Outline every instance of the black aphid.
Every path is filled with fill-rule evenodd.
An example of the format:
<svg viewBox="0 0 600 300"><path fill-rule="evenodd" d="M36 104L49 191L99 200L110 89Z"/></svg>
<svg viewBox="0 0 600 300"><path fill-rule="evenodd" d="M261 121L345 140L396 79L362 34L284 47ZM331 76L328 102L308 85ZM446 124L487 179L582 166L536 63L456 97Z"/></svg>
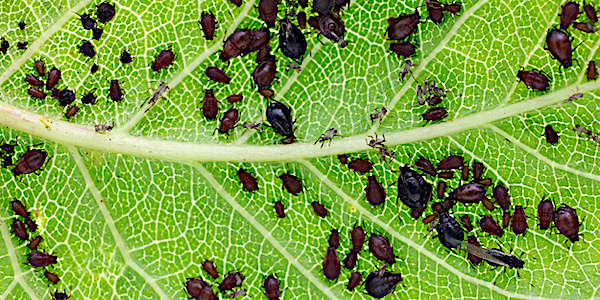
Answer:
<svg viewBox="0 0 600 300"><path fill-rule="evenodd" d="M549 86L549 81L548 77L544 74L538 71L528 71L520 70L517 75L517 76L526 86L530 88L534 91L546 91Z"/></svg>
<svg viewBox="0 0 600 300"><path fill-rule="evenodd" d="M268 275L265 279L263 287L265 291L265 296L266 296L268 300L278 300L281 293L280 289L280 285L278 281L273 275Z"/></svg>
<svg viewBox="0 0 600 300"><path fill-rule="evenodd" d="M365 189L367 201L373 206L377 206L381 205L385 202L386 194L385 190L381 184L373 174L368 177L367 185Z"/></svg>
<svg viewBox="0 0 600 300"><path fill-rule="evenodd" d="M42 81L33 75L31 74L27 74L25 78L25 81L29 84L33 86L35 86L40 87L44 85L43 81Z"/></svg>
<svg viewBox="0 0 600 300"><path fill-rule="evenodd" d="M323 272L325 276L328 280L336 280L339 276L341 272L341 263L339 258L336 252L336 249L332 247L328 247L325 256L323 260Z"/></svg>
<svg viewBox="0 0 600 300"><path fill-rule="evenodd" d="M276 101L269 104L266 110L266 114L267 120L272 128L279 134L286 137L294 137L293 124L290 109L285 104Z"/></svg>
<svg viewBox="0 0 600 300"><path fill-rule="evenodd" d="M460 12L461 8L461 4L459 3L450 3L452 4L447 4L443 5L443 6L444 11L451 12L449 13L455 14L459 12Z"/></svg>
<svg viewBox="0 0 600 300"><path fill-rule="evenodd" d="M218 113L219 109L218 101L214 95L214 93L212 89L207 89L209 90L205 90L205 94L203 98L202 105L203 115L207 118L205 119L211 120L215 119Z"/></svg>
<svg viewBox="0 0 600 300"><path fill-rule="evenodd" d="M64 292L59 292L58 290L53 293L51 293L52 299L55 300L64 300L69 299L72 295L71 291L68 296L66 293L66 290L62 291Z"/></svg>
<svg viewBox="0 0 600 300"><path fill-rule="evenodd" d="M522 206L516 206L513 214L511 223L513 231L513 232L517 235L525 233L528 228L528 225L526 219L527 218L524 212L524 210Z"/></svg>
<svg viewBox="0 0 600 300"><path fill-rule="evenodd" d="M332 229L328 241L329 247L332 247L336 249L338 248L340 244L339 231L336 229Z"/></svg>
<svg viewBox="0 0 600 300"><path fill-rule="evenodd" d="M441 107L434 107L432 108L431 108L426 112L422 114L422 118L425 120L430 121L435 121L443 119L447 114L447 110L445 108Z"/></svg>
<svg viewBox="0 0 600 300"><path fill-rule="evenodd" d="M382 270L371 272L367 277L365 281L365 289L368 295L374 298L382 298L394 291L394 289L402 280L401 274L387 271L383 268Z"/></svg>
<svg viewBox="0 0 600 300"><path fill-rule="evenodd" d="M219 285L218 287L221 292L228 291L226 290L231 290L236 287L240 287L242 285L244 278L243 274L239 272L234 272L227 275Z"/></svg>
<svg viewBox="0 0 600 300"><path fill-rule="evenodd" d="M559 137L557 132L553 129L552 125L546 125L544 129L544 133L546 140L547 143L554 144L558 143Z"/></svg>
<svg viewBox="0 0 600 300"><path fill-rule="evenodd" d="M307 48L307 42L305 37L298 27L289 21L288 17L280 20L279 41L279 47L285 56L300 62L305 53Z"/></svg>
<svg viewBox="0 0 600 300"><path fill-rule="evenodd" d="M277 18L278 7L279 1L277 0L260 0L258 6L259 13L259 17L265 22L268 27L275 27L275 22Z"/></svg>
<svg viewBox="0 0 600 300"><path fill-rule="evenodd" d="M27 25L25 21L20 21L19 23L18 21L18 26L20 30L25 30L26 26Z"/></svg>
<svg viewBox="0 0 600 300"><path fill-rule="evenodd" d="M595 61L591 61L588 63L588 67L586 71L586 75L588 80L596 80L598 76L597 69Z"/></svg>
<svg viewBox="0 0 600 300"><path fill-rule="evenodd" d="M49 281L54 284L57 284L60 280L61 279L57 275L46 270L44 273L45 278Z"/></svg>
<svg viewBox="0 0 600 300"><path fill-rule="evenodd" d="M29 42L25 41L23 42L19 42L17 43L17 47L19 50L23 50L27 49L27 47Z"/></svg>
<svg viewBox="0 0 600 300"><path fill-rule="evenodd" d="M109 91L109 95L110 99L114 102L120 102L123 98L123 94L119 83L118 80L111 80Z"/></svg>
<svg viewBox="0 0 600 300"><path fill-rule="evenodd" d="M350 250L350 251L347 255L343 261L344 265L345 268L350 270L354 268L356 265L358 257L358 252L353 250Z"/></svg>
<svg viewBox="0 0 600 300"><path fill-rule="evenodd" d="M554 58L558 60L564 68L569 68L572 64L572 48L571 41L568 34L564 31L557 29L551 29L548 33L546 39L547 48L550 52Z"/></svg>
<svg viewBox="0 0 600 300"><path fill-rule="evenodd" d="M11 226L14 233L18 238L24 241L29 239L29 237L25 223L15 218L13 221Z"/></svg>
<svg viewBox="0 0 600 300"><path fill-rule="evenodd" d="M64 90L60 90L58 99L60 107L61 106L65 106L69 105L75 101L76 100L76 96L74 92L68 89L62 89Z"/></svg>
<svg viewBox="0 0 600 300"><path fill-rule="evenodd" d="M495 235L501 238L504 233L503 229L500 226L491 216L485 216L481 219L480 224L482 231L489 233L487 234Z"/></svg>
<svg viewBox="0 0 600 300"><path fill-rule="evenodd" d="M5 54L6 54L9 47L9 43L6 39L2 38L0 40L0 53Z"/></svg>
<svg viewBox="0 0 600 300"><path fill-rule="evenodd" d="M538 217L540 228L541 230L545 230L549 228L549 227L553 221L554 208L553 203L549 200L541 200L538 206Z"/></svg>
<svg viewBox="0 0 600 300"><path fill-rule="evenodd" d="M162 69L166 68L172 64L175 58L175 55L173 51L169 49L165 50L162 50L159 54L155 59L155 60L151 66L152 71L158 71Z"/></svg>
<svg viewBox="0 0 600 300"><path fill-rule="evenodd" d="M41 150L33 149L26 152L19 158L15 164L15 167L11 170L15 176L20 175L29 174L41 169L43 167L45 160L47 156L47 152Z"/></svg>
<svg viewBox="0 0 600 300"><path fill-rule="evenodd" d="M495 201L503 210L507 210L509 208L510 204L510 197L508 193L508 189L501 184L499 184L493 188L493 196L495 200Z"/></svg>
<svg viewBox="0 0 600 300"><path fill-rule="evenodd" d="M95 19L93 19L90 15L86 14L82 14L84 15L80 15L80 19L82 26L85 30L90 30L94 28L96 23Z"/></svg>
<svg viewBox="0 0 600 300"><path fill-rule="evenodd" d="M45 75L45 63L41 60L39 60L34 63L34 67L36 71L40 77L44 77Z"/></svg>
<svg viewBox="0 0 600 300"><path fill-rule="evenodd" d="M361 274L357 272L352 272L354 273L351 273L347 287L348 290L352 291L360 284L362 280L362 276Z"/></svg>
<svg viewBox="0 0 600 300"><path fill-rule="evenodd" d="M204 13L202 13L200 21L198 21L200 24L205 37L208 40L213 40L215 31L216 20L214 15L210 12L206 13L205 11Z"/></svg>
<svg viewBox="0 0 600 300"><path fill-rule="evenodd" d="M447 187L447 183L444 181L440 180L439 182L438 180L437 191L437 195L438 199L444 199L445 197L445 192Z"/></svg>
<svg viewBox="0 0 600 300"><path fill-rule="evenodd" d="M95 8L97 8L96 13L98 20L102 23L106 23L110 21L114 16L116 12L115 9L114 5L111 4L107 2L102 3Z"/></svg>
<svg viewBox="0 0 600 300"><path fill-rule="evenodd" d="M395 263L395 256L393 252L393 249L390 244L388 240L383 236L376 234L371 234L369 241L369 251L378 259L382 260L391 265Z"/></svg>
<svg viewBox="0 0 600 300"><path fill-rule="evenodd" d="M426 0L425 2L426 4L429 17L434 23L438 24L442 22L443 21L444 13L442 6L437 0Z"/></svg>
<svg viewBox="0 0 600 300"><path fill-rule="evenodd" d="M91 67L90 69L90 73L95 74L93 73L97 72L99 67L98 66L95 62Z"/></svg>
<svg viewBox="0 0 600 300"><path fill-rule="evenodd" d="M556 227L560 233L566 236L573 243L579 240L579 227L578 216L576 210L564 204L555 210L553 219Z"/></svg>
<svg viewBox="0 0 600 300"><path fill-rule="evenodd" d="M41 252L35 252L27 254L27 259L30 265L37 268L38 267L46 267L57 262L57 257L47 253Z"/></svg>
<svg viewBox="0 0 600 300"><path fill-rule="evenodd" d="M131 63L133 59L132 58L131 54L126 50L124 50L121 54L121 56L119 60L122 64L126 64Z"/></svg>
<svg viewBox="0 0 600 300"><path fill-rule="evenodd" d="M352 251L353 250L358 252L361 251L363 245L366 237L365 233L361 226L355 226L351 232Z"/></svg>
<svg viewBox="0 0 600 300"><path fill-rule="evenodd" d="M562 7L562 11L560 17L560 28L564 30L565 30L576 20L579 13L579 6L577 3L573 2L568 2Z"/></svg>
<svg viewBox="0 0 600 300"><path fill-rule="evenodd" d="M407 14L402 14L396 18L392 18L388 19L389 26L386 32L388 36L387 40L403 40L410 36L416 29L418 24L420 23L420 16L418 12L414 12L416 13L405 15Z"/></svg>
<svg viewBox="0 0 600 300"><path fill-rule="evenodd" d="M487 188L481 184L475 183L468 183L470 184L465 184L456 189L450 193L450 198L459 201L463 203L477 203L481 201L485 196L487 192Z"/></svg>
<svg viewBox="0 0 600 300"><path fill-rule="evenodd" d="M275 56L270 55L260 62L253 72L252 75L254 82L259 89L264 89L269 87L272 83L275 78L276 74L276 65Z"/></svg>
<svg viewBox="0 0 600 300"><path fill-rule="evenodd" d="M502 228L506 228L510 225L511 215L510 210L505 210L502 217Z"/></svg>
<svg viewBox="0 0 600 300"><path fill-rule="evenodd" d="M469 166L465 165L464 164L461 168L461 180L463 181L467 181L469 177L469 173L470 169Z"/></svg>
<svg viewBox="0 0 600 300"><path fill-rule="evenodd" d="M221 120L219 129L218 127L218 132L222 134L229 134L228 132L235 127L236 122L237 123L239 116L239 111L235 108L231 108L225 112L222 119Z"/></svg>
<svg viewBox="0 0 600 300"><path fill-rule="evenodd" d="M268 99L269 99L273 98L274 94L274 91L271 89L259 89L259 91L258 92L264 97Z"/></svg>
<svg viewBox="0 0 600 300"><path fill-rule="evenodd" d="M24 204L19 200L14 199L16 200L11 201L11 207L14 212L18 215L25 218L28 217L29 217L30 213L27 210Z"/></svg>
<svg viewBox="0 0 600 300"><path fill-rule="evenodd" d="M38 235L34 238L28 243L28 248L31 250L36 250L41 242L43 241L42 237Z"/></svg>
<svg viewBox="0 0 600 300"><path fill-rule="evenodd" d="M293 175L288 173L283 174L278 177L283 181L283 185L287 191L291 194L296 196L299 193L303 191L303 188L302 183L299 178Z"/></svg>
<svg viewBox="0 0 600 300"><path fill-rule="evenodd" d="M217 298L211 286L202 280L200 279L190 278L186 283L186 289L188 293L191 297L195 299L208 300L216 300Z"/></svg>
<svg viewBox="0 0 600 300"><path fill-rule="evenodd" d="M56 85L59 81L61 77L61 71L56 68L52 68L49 72L46 84L46 89L48 90L52 90Z"/></svg>
<svg viewBox="0 0 600 300"><path fill-rule="evenodd" d="M281 218L285 218L286 214L285 213L285 208L282 202L280 201L276 201L274 205L274 208L278 217Z"/></svg>
<svg viewBox="0 0 600 300"><path fill-rule="evenodd" d="M237 171L237 175L245 190L249 192L253 192L257 190L258 188L258 184L256 178L255 178L248 172L242 168L241 168Z"/></svg>
<svg viewBox="0 0 600 300"><path fill-rule="evenodd" d="M103 32L103 30L104 29L95 27L95 28L92 29L92 39L97 40L97 41L101 39Z"/></svg>
<svg viewBox="0 0 600 300"><path fill-rule="evenodd" d="M334 0L313 0L312 10L315 12L319 13L319 15L324 14L331 13L332 10L334 6Z"/></svg>
<svg viewBox="0 0 600 300"><path fill-rule="evenodd" d="M370 161L362 159L355 159L351 161L350 161L348 165L349 169L362 174L365 174L371 171L373 165Z"/></svg>
<svg viewBox="0 0 600 300"><path fill-rule="evenodd" d="M338 155L337 157L341 164L345 164L344 165L348 163L348 156L344 154L340 154L342 155Z"/></svg>
<svg viewBox="0 0 600 300"><path fill-rule="evenodd" d="M398 199L407 206L414 209L422 209L426 207L432 196L432 186L428 183L425 180L421 175L407 167L403 167L399 169L400 174L398 180Z"/></svg>
<svg viewBox="0 0 600 300"><path fill-rule="evenodd" d="M97 100L95 94L94 96L93 91L89 91L85 96L83 96L81 100L83 104L95 104Z"/></svg>
<svg viewBox="0 0 600 300"><path fill-rule="evenodd" d="M310 203L316 215L322 218L326 217L328 215L328 211L326 207L320 203L315 201L314 201Z"/></svg>
<svg viewBox="0 0 600 300"><path fill-rule="evenodd" d="M202 265L204 271L214 279L215 279L219 277L218 272L213 262L208 260L205 260Z"/></svg>
<svg viewBox="0 0 600 300"><path fill-rule="evenodd" d="M462 228L458 222L446 212L439 213L439 221L436 227L437 232L440 243L444 246L451 249L454 248L459 248L460 244L464 238L464 232Z"/></svg>

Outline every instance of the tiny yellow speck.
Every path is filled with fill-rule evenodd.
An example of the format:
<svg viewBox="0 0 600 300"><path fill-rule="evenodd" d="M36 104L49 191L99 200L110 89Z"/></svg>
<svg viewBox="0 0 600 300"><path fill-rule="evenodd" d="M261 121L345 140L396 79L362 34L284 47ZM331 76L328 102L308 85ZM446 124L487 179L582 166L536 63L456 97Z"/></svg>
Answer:
<svg viewBox="0 0 600 300"><path fill-rule="evenodd" d="M358 211L357 210L354 206L350 206L350 211L354 213Z"/></svg>
<svg viewBox="0 0 600 300"><path fill-rule="evenodd" d="M50 120L46 117L43 118L38 120L44 124L45 128L46 126L49 130L51 128L50 124Z"/></svg>

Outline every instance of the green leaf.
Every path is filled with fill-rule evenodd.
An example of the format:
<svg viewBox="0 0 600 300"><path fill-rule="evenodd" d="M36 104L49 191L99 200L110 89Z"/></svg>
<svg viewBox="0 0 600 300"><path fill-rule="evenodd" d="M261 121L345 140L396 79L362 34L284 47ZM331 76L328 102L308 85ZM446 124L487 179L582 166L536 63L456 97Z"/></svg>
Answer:
<svg viewBox="0 0 600 300"><path fill-rule="evenodd" d="M0 170L3 202L0 209L0 299L50 299L44 271L24 264L29 248L9 231L14 215L9 203L13 197L21 200L30 210L44 240L39 249L58 255L58 263L48 269L62 278L52 289L69 290L72 285L74 299L185 299L185 278L202 278L215 288L227 272L242 271L249 300L263 298L263 279L274 274L281 283L282 299L367 299L362 286L352 293L345 289L351 272L344 269L338 281L328 282L321 270L331 228L341 231L341 259L350 249L349 231L359 222L368 233L379 232L390 239L398 262L387 269L402 274L404 281L389 298L583 298L598 298L600 249L598 209L600 172L597 143L572 130L577 124L598 133L600 83L586 80L587 62L596 58L600 42L599 36L571 30L577 63L566 70L544 50L546 30L559 23L560 1L465 1L459 15L446 14L443 23L423 22L410 40L418 45L411 76L403 82L397 77L405 62L389 51L385 35L388 18L418 10L425 22L427 14L422 1L355 1L341 13L349 46L342 48L313 31L306 30L309 47L299 72L285 67L292 61L276 50L278 75L272 87L276 99L292 107L298 141L290 145L279 145L280 136L267 127L262 134L238 126L227 136L215 132L219 121L207 121L199 108L205 89L213 88L224 110L228 94L242 93L245 100L235 105L240 111L240 122L262 122L268 101L256 92L251 75L256 65L254 53L222 63L217 57L225 38L237 28L259 28L264 26L255 7L259 1L246 0L240 9L227 1L118 1L116 18L105 25L101 41L92 41L98 55L91 60L81 55L77 47L92 36L82 28L77 14L94 14L98 1L14 1L0 6L0 37L10 42L8 53L0 56L0 133L4 141L19 141L13 162L32 146L51 154L43 171L14 178L10 167ZM463 251L450 252L429 235L425 225L412 219L408 207L396 204L396 170L424 156L436 162L451 154L462 154L468 163L483 161L486 176L509 187L513 204L525 205L530 229L525 236L516 236L508 229L502 238L489 237L475 224L480 243L522 256L526 267L520 271L470 265ZM28 97L24 74L34 73L33 63L39 59L63 72L59 88L71 88L80 98L94 88L99 103L82 107L70 121L63 117L63 109L51 97L41 100ZM574 244L552 230L538 230L536 206L544 196L577 209L583 237ZM337 160L338 153L374 161L373 172L386 188L388 195L384 207L371 207L365 199L366 176L351 171ZM449 95L441 102L450 114L440 122L424 122L421 116L428 107L416 105L415 86L429 78ZM532 92L515 79L520 68L544 70L552 80L549 92ZM364 140L375 134L385 134L386 144L397 156L391 163L383 163ZM212 11L219 22L214 41L206 41L197 23L202 11ZM454 207L454 216L469 215L476 223L484 213L501 220L501 210L489 212L480 205ZM300 177L305 191L295 197L286 192L278 176L287 171ZM364 277L383 266L365 247L360 254L357 269ZM177 54L174 65L155 73L149 67L162 49L171 49ZM242 167L258 177L259 190L252 194L243 190L235 172ZM209 81L203 71L210 66L219 66L234 79L227 86ZM117 104L108 99L108 87L112 79L119 79L125 99ZM332 127L343 136L321 147L313 141ZM560 136L559 144L549 145L542 136L544 125L552 125ZM201 270L204 259L213 260L221 276L215 281ZM318 201L330 209L327 218L316 217L309 203ZM384 105L390 112L381 122L371 122L369 115ZM277 219L272 205L277 201L285 203L287 218ZM93 125L116 123L115 129L105 134L96 133ZM124 49L135 57L132 63L124 66L117 60ZM163 81L170 90L151 98ZM283 18L290 5L282 2L278 18ZM17 41L29 41L26 51L16 49ZM88 71L94 62L101 67L94 75ZM574 93L584 93L584 97L565 102ZM28 23L24 32L16 26L21 19ZM457 178L447 181L451 188L461 185ZM270 46L278 49L275 34ZM427 178L435 187L437 179Z"/></svg>

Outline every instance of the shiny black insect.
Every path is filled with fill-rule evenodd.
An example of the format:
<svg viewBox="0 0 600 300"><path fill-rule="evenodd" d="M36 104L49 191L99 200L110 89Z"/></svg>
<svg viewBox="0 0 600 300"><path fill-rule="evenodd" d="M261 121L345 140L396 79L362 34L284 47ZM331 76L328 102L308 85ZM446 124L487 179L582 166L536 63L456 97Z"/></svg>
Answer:
<svg viewBox="0 0 600 300"><path fill-rule="evenodd" d="M94 28L96 23L95 19L93 19L90 15L86 14L82 14L84 15L80 15L80 19L82 26L85 30L90 30Z"/></svg>
<svg viewBox="0 0 600 300"><path fill-rule="evenodd" d="M39 80L38 78L31 74L27 74L25 78L25 81L29 84L33 86L35 86L40 87L44 85L43 81Z"/></svg>
<svg viewBox="0 0 600 300"><path fill-rule="evenodd" d="M546 39L547 48L550 52L554 58L558 60L564 68L569 68L572 64L572 48L571 41L568 34L564 31L557 29L551 29L548 33Z"/></svg>
<svg viewBox="0 0 600 300"><path fill-rule="evenodd" d="M234 128L237 121L238 121L239 115L239 111L235 108L231 108L225 112L222 119L221 118L220 126L218 130L219 133L224 134L228 134L229 131Z"/></svg>
<svg viewBox="0 0 600 300"><path fill-rule="evenodd" d="M29 217L30 213L27 210L24 204L19 200L14 199L16 200L11 201L11 207L14 212L18 215L24 217L24 218Z"/></svg>
<svg viewBox="0 0 600 300"><path fill-rule="evenodd" d="M96 53L93 45L88 41L85 41L79 48L79 52L83 54L85 56L91 58L95 57Z"/></svg>
<svg viewBox="0 0 600 300"><path fill-rule="evenodd" d="M64 90L60 90L58 96L59 105L62 106L66 106L71 104L72 103L76 100L76 96L74 92L68 89L62 89Z"/></svg>
<svg viewBox="0 0 600 300"><path fill-rule="evenodd" d="M446 212L441 212L439 215L439 221L436 228L438 234L438 238L441 244L446 247L450 249L455 248L459 248L460 244L464 238L464 232L462 228L458 222Z"/></svg>
<svg viewBox="0 0 600 300"><path fill-rule="evenodd" d="M123 98L123 94L119 83L118 80L111 80L109 91L109 95L110 99L114 102L120 102Z"/></svg>
<svg viewBox="0 0 600 300"><path fill-rule="evenodd" d="M302 183L299 178L293 175L288 173L283 174L278 177L283 181L283 185L288 192L293 195L298 196L296 195L303 191L303 187Z"/></svg>
<svg viewBox="0 0 600 300"><path fill-rule="evenodd" d="M549 81L548 77L544 74L538 71L528 71L520 70L516 76L528 87L534 91L546 91L549 86Z"/></svg>
<svg viewBox="0 0 600 300"><path fill-rule="evenodd" d="M511 223L513 231L516 235L517 235L525 233L528 228L528 225L526 220L526 216L524 210L522 206L516 206L513 214Z"/></svg>
<svg viewBox="0 0 600 300"><path fill-rule="evenodd" d="M280 201L278 201L274 203L274 208L278 217L281 218L285 218L286 214L285 213L285 209L282 202Z"/></svg>
<svg viewBox="0 0 600 300"><path fill-rule="evenodd" d="M243 274L239 272L233 272L226 276L221 283L220 283L218 287L221 292L231 290L236 287L240 287L242 285L244 278Z"/></svg>
<svg viewBox="0 0 600 300"><path fill-rule="evenodd" d="M282 52L285 56L290 58L296 61L301 62L302 58L306 52L307 46L307 42L305 37L298 27L289 21L288 17L280 20L279 41L279 46Z"/></svg>
<svg viewBox="0 0 600 300"><path fill-rule="evenodd" d="M91 67L90 70L91 73L93 74L97 72L99 67L98 66L95 62Z"/></svg>
<svg viewBox="0 0 600 300"><path fill-rule="evenodd" d="M553 221L554 208L553 203L549 200L541 200L538 206L538 217L540 228L541 230L545 230L549 228L549 227Z"/></svg>
<svg viewBox="0 0 600 300"><path fill-rule="evenodd" d="M394 291L395 288L402 280L401 274L397 273L393 273L382 269L382 270L371 272L367 277L365 281L365 289L368 295L374 298L382 298Z"/></svg>
<svg viewBox="0 0 600 300"><path fill-rule="evenodd" d="M339 44L342 49L347 46L348 42L344 40L344 36L346 31L345 26L343 22L339 16L335 16L330 13L325 14L321 14L318 21L320 31L323 36Z"/></svg>
<svg viewBox="0 0 600 300"><path fill-rule="evenodd" d="M208 77L210 79L219 83L223 83L228 84L230 83L231 79L226 73L217 67L208 67L205 72L205 73Z"/></svg>
<svg viewBox="0 0 600 300"><path fill-rule="evenodd" d="M78 113L79 109L79 108L76 104L70 107L69 107L65 113L65 117L68 119L72 118Z"/></svg>
<svg viewBox="0 0 600 300"><path fill-rule="evenodd" d="M392 18L388 19L389 26L386 31L388 40L403 40L410 36L416 29L418 24L420 23L420 16L418 12L414 12L416 13L405 15L407 14L402 14L396 18Z"/></svg>
<svg viewBox="0 0 600 300"><path fill-rule="evenodd" d="M328 213L327 207L326 209L325 206L315 201L314 201L310 203L316 215L322 218L326 217Z"/></svg>
<svg viewBox="0 0 600 300"><path fill-rule="evenodd" d="M424 157L420 156L415 164L415 166L423 172L431 176L436 176L437 172L434 165L431 162L431 161Z"/></svg>
<svg viewBox="0 0 600 300"><path fill-rule="evenodd" d="M46 89L48 90L52 90L56 85L59 81L61 77L61 71L56 68L52 68L49 72L46 84Z"/></svg>
<svg viewBox="0 0 600 300"><path fill-rule="evenodd" d="M116 12L115 9L114 5L111 4L107 2L102 3L95 8L97 8L96 13L98 20L102 23L106 23L110 21L114 17Z"/></svg>
<svg viewBox="0 0 600 300"><path fill-rule="evenodd" d="M588 69L587 67L586 75L588 80L596 80L598 76L596 65L595 61L590 61L588 64Z"/></svg>
<svg viewBox="0 0 600 300"><path fill-rule="evenodd" d="M186 283L186 289L188 293L191 297L195 299L208 300L216 300L217 298L211 286L202 280L200 279L190 278Z"/></svg>
<svg viewBox="0 0 600 300"><path fill-rule="evenodd" d="M84 95L81 100L83 104L95 104L97 100L95 94L94 96L93 91L91 91Z"/></svg>
<svg viewBox="0 0 600 300"><path fill-rule="evenodd" d="M61 279L57 275L46 270L44 273L45 278L49 281L54 284L57 284L60 280Z"/></svg>
<svg viewBox="0 0 600 300"><path fill-rule="evenodd" d="M259 63L253 72L252 75L254 82L259 89L264 89L269 87L272 83L275 78L276 74L276 65L275 56L269 55Z"/></svg>
<svg viewBox="0 0 600 300"><path fill-rule="evenodd" d="M354 273L351 273L347 287L348 290L352 291L360 284L362 280L362 276L361 274L357 272L352 272Z"/></svg>
<svg viewBox="0 0 600 300"><path fill-rule="evenodd" d="M131 54L126 50L124 50L121 54L119 61L123 64L127 64L132 62L133 60Z"/></svg>
<svg viewBox="0 0 600 300"><path fill-rule="evenodd" d="M328 241L329 247L332 247L336 249L338 248L340 244L339 239L340 241L339 235L339 231L336 229L332 229Z"/></svg>
<svg viewBox="0 0 600 300"><path fill-rule="evenodd" d="M39 60L34 63L34 67L36 71L40 77L44 77L45 75L45 63L41 60Z"/></svg>
<svg viewBox="0 0 600 300"><path fill-rule="evenodd" d="M28 243L28 248L31 250L36 250L41 242L43 241L42 237L38 235L34 238Z"/></svg>
<svg viewBox="0 0 600 300"><path fill-rule="evenodd" d="M557 132L553 129L551 125L546 125L544 129L544 133L546 140L546 142L550 144L554 144L558 143L559 137Z"/></svg>
<svg viewBox="0 0 600 300"><path fill-rule="evenodd" d="M372 166L373 166L371 162L363 159L355 159L351 161L350 161L348 165L349 169L362 174L365 174L372 170Z"/></svg>
<svg viewBox="0 0 600 300"><path fill-rule="evenodd" d="M158 71L162 69L166 68L172 64L175 58L175 55L173 51L169 49L165 50L162 50L159 54L155 59L155 60L151 66L152 71Z"/></svg>
<svg viewBox="0 0 600 300"><path fill-rule="evenodd" d="M290 110L287 106L280 102L276 101L269 104L266 110L266 114L267 120L272 128L279 134L286 137L294 137L293 127L293 123Z"/></svg>
<svg viewBox="0 0 600 300"><path fill-rule="evenodd" d="M390 244L386 237L376 234L371 234L369 241L369 250L376 258L386 262L391 265L395 263L395 256L393 252L393 249Z"/></svg>
<svg viewBox="0 0 600 300"><path fill-rule="evenodd" d="M325 277L329 280L336 280L341 273L341 263L339 258L334 247L328 247L325 256L323 260L323 273Z"/></svg>
<svg viewBox="0 0 600 300"><path fill-rule="evenodd" d="M206 118L206 119L211 120L215 119L218 113L219 109L218 101L214 95L214 93L212 89L207 89L209 90L205 90L205 94L203 98L202 104L202 108L203 114Z"/></svg>
<svg viewBox="0 0 600 300"><path fill-rule="evenodd" d="M510 204L510 197L508 194L508 189L501 184L499 184L493 188L493 196L495 200L495 201L503 210L507 210L509 208Z"/></svg>
<svg viewBox="0 0 600 300"><path fill-rule="evenodd" d="M0 40L0 53L5 54L6 54L9 47L9 43L6 39L2 38Z"/></svg>
<svg viewBox="0 0 600 300"><path fill-rule="evenodd" d="M280 284L276 278L272 275L268 275L265 279L263 287L265 291L265 296L266 296L268 300L278 300L281 293L280 288Z"/></svg>
<svg viewBox="0 0 600 300"><path fill-rule="evenodd" d="M381 184L373 174L368 177L367 185L365 189L367 201L373 206L377 206L381 205L385 202L386 194L385 190Z"/></svg>
<svg viewBox="0 0 600 300"><path fill-rule="evenodd" d="M491 216L485 216L481 219L480 224L482 231L489 233L487 234L495 235L501 238L504 233L503 229L500 226Z"/></svg>
<svg viewBox="0 0 600 300"><path fill-rule="evenodd" d="M204 13L202 13L200 21L198 21L200 24L205 37L208 40L213 40L215 31L216 20L214 15L210 12L206 13L205 11Z"/></svg>
<svg viewBox="0 0 600 300"><path fill-rule="evenodd" d="M259 13L259 17L265 22L268 27L274 27L277 16L279 0L260 0L258 6Z"/></svg>
<svg viewBox="0 0 600 300"><path fill-rule="evenodd" d="M57 257L47 253L41 252L35 252L27 254L27 259L30 265L37 268L38 267L46 267L57 262Z"/></svg>
<svg viewBox="0 0 600 300"><path fill-rule="evenodd" d="M398 199L407 206L413 209L424 209L429 201L431 200L433 190L431 185L425 181L425 180L421 175L407 167L403 167L399 169L400 175L398 179Z"/></svg>
<svg viewBox="0 0 600 300"><path fill-rule="evenodd" d="M97 41L101 39L103 33L103 29L101 28L93 28L92 31L92 39L97 40Z"/></svg>
<svg viewBox="0 0 600 300"><path fill-rule="evenodd" d="M249 192L253 192L257 190L258 188L258 184L256 178L255 178L248 172L242 168L241 168L237 171L237 175L245 190Z"/></svg>
<svg viewBox="0 0 600 300"><path fill-rule="evenodd" d="M480 184L476 183L468 183L470 184L465 184L456 189L450 193L450 198L459 201L463 203L478 203L484 198L487 191L486 187Z"/></svg>
<svg viewBox="0 0 600 300"><path fill-rule="evenodd" d="M578 218L576 210L562 203L562 206L556 209L553 217L555 225L559 232L567 237L573 243L579 240L579 225Z"/></svg>
<svg viewBox="0 0 600 300"><path fill-rule="evenodd" d="M568 2L562 7L562 11L560 17L560 29L565 30L576 20L579 13L579 6L577 3L573 2Z"/></svg>
<svg viewBox="0 0 600 300"><path fill-rule="evenodd" d="M29 237L25 223L17 219L13 219L12 225L11 226L14 233L18 238L24 241L29 239Z"/></svg>
<svg viewBox="0 0 600 300"><path fill-rule="evenodd" d="M15 176L29 174L41 169L43 167L45 160L47 156L47 152L42 150L32 149L23 154L17 161L12 171Z"/></svg>
<svg viewBox="0 0 600 300"><path fill-rule="evenodd" d="M213 278L215 279L219 277L218 272L213 262L208 260L205 260L202 265L204 271Z"/></svg>

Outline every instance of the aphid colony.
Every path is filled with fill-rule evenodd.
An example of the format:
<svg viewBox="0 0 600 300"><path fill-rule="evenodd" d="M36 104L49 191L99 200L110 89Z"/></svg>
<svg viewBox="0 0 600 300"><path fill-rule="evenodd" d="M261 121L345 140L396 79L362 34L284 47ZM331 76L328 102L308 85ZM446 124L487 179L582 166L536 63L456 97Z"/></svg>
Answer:
<svg viewBox="0 0 600 300"><path fill-rule="evenodd" d="M195 278L188 278L188 280L185 284L186 290L190 297L194 299L209 300L216 300L218 298L210 284L201 279ZM219 291L225 295L226 297L233 298L240 295L245 295L245 289L240 288L242 285L245 278L243 274L239 272L230 272L227 276L226 275L218 286ZM202 265L203 270L213 279L219 278L219 274L216 267L213 262L209 260L205 260Z"/></svg>

